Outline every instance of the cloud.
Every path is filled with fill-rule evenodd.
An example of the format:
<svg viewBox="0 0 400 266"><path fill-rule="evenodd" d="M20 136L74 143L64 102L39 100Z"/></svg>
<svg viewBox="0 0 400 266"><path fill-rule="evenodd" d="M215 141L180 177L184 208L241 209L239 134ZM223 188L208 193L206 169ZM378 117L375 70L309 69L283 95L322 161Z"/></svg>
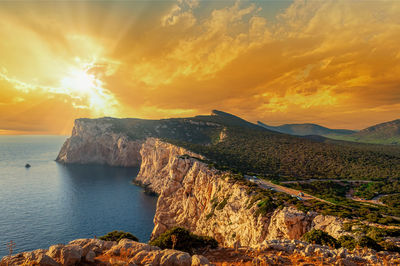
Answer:
<svg viewBox="0 0 400 266"><path fill-rule="evenodd" d="M68 110L78 111L84 107L87 116L112 114L120 116L136 116L150 118L195 115L217 108L236 113L252 121L259 120L274 124L290 122L314 122L333 127L361 128L376 123L397 118L400 104L400 49L398 45L400 36L400 3L396 1L350 1L338 0L314 1L296 0L272 19L264 18L260 3L250 1L197 1L179 0L158 3L98 3L84 2L61 8L42 3L49 16L43 16L41 9L30 6L15 12L5 9L1 10L0 37L9 41L0 43L0 53L3 78L12 84L8 95L1 94L0 104L27 104L26 90L42 96L46 95L68 101ZM84 62L95 62L90 71L101 83L98 96L104 98L101 109L87 98L58 91L60 80L67 75L70 68L82 67L74 58L79 58ZM76 20L72 20L73 14L78 14ZM263 4L264 9L273 3Z"/></svg>

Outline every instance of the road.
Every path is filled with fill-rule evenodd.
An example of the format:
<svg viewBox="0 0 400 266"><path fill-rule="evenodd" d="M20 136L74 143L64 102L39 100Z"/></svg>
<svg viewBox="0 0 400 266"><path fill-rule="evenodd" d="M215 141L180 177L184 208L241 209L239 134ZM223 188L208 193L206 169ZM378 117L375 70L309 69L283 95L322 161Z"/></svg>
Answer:
<svg viewBox="0 0 400 266"><path fill-rule="evenodd" d="M285 181L279 182L283 184L300 183L309 183L319 181L324 181L341 182L358 183L367 183L374 182L376 181L368 180L355 180L337 179L310 179L306 180L297 180Z"/></svg>
<svg viewBox="0 0 400 266"><path fill-rule="evenodd" d="M257 184L260 187L264 189L274 190L276 191L285 193L291 195L291 196L300 198L303 200L312 200L312 199L316 200L330 204L335 204L333 203L322 199L303 192L301 191L275 184L266 180L262 179L255 179L250 176L245 175L245 177L248 181L255 180L253 182ZM300 193L302 193L301 197Z"/></svg>

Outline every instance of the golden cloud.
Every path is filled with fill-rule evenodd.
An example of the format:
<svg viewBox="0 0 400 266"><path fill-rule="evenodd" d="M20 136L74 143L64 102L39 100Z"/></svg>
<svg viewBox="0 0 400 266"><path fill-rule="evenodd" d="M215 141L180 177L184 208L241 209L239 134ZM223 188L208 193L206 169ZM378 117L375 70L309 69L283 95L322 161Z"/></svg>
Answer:
<svg viewBox="0 0 400 266"><path fill-rule="evenodd" d="M272 19L263 16L262 8L268 8L268 3L243 1L210 2L179 0L175 2L119 2L41 3L35 6L24 3L15 4L1 10L0 37L9 41L0 43L1 77L7 88L1 93L0 106L6 112L12 113L11 108L25 109L30 101L25 95L39 95L53 103L59 103L75 117L82 115L93 117L101 115L134 116L149 118L196 115L216 108L236 113L252 121L259 120L274 124L290 122L314 122L333 127L361 128L376 123L398 118L400 99L400 49L398 45L400 36L400 1L314 1L296 0ZM89 77L85 85L98 89L90 89L86 95L79 92L83 85L71 78L71 71L79 77L82 69ZM35 127L26 118L26 125L18 124L2 129L34 131ZM73 89L63 87L60 81L69 79L67 83ZM48 132L55 132L55 127L49 122ZM40 130L46 131L46 123L42 122ZM63 117L65 113L58 108L59 116Z"/></svg>

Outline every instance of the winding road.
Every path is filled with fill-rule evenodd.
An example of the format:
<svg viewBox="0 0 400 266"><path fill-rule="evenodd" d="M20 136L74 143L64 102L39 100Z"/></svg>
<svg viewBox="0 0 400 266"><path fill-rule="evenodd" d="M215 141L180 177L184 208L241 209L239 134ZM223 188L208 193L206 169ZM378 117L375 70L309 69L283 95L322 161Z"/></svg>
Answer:
<svg viewBox="0 0 400 266"><path fill-rule="evenodd" d="M251 182L255 183L256 184L260 187L264 189L274 190L276 191L285 193L297 198L301 200L312 200L312 199L331 204L336 205L333 203L322 199L303 192L299 190L297 190L283 186L275 184L266 180L252 177L247 175L243 176Z"/></svg>

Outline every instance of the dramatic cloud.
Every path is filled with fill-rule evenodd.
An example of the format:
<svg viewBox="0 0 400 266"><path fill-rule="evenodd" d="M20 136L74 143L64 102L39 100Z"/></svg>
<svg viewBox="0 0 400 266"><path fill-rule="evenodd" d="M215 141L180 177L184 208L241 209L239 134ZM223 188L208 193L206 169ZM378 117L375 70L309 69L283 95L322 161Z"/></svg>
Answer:
<svg viewBox="0 0 400 266"><path fill-rule="evenodd" d="M360 128L376 123L398 118L400 99L400 1L352 1L338 0L314 1L296 0L279 9L278 2L252 1L215 1L180 0L157 2L74 2L69 4L56 2L26 3L0 3L0 38L8 42L0 42L0 88L1 130L30 132L67 133L70 129L72 120L80 116L108 116L156 118L175 116L188 116L208 112L212 109L220 109L240 115L252 121L259 120L272 124L296 122L313 122L332 127ZM274 16L266 17L266 10L278 10ZM58 116L57 123L50 122Z"/></svg>

